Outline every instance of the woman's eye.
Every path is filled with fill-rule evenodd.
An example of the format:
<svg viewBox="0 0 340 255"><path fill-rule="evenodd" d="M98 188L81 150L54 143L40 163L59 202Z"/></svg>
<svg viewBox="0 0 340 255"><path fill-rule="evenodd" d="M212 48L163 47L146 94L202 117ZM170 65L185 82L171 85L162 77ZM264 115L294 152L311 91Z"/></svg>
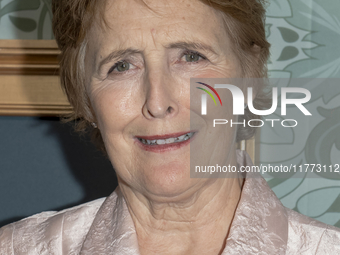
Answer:
<svg viewBox="0 0 340 255"><path fill-rule="evenodd" d="M188 62L197 62L203 57L200 54L196 53L192 52L194 53L188 53L183 56L185 56L185 60Z"/></svg>
<svg viewBox="0 0 340 255"><path fill-rule="evenodd" d="M112 67L109 71L110 74L113 71L120 72L124 72L129 70L130 68L130 64L128 62L125 61L119 62Z"/></svg>

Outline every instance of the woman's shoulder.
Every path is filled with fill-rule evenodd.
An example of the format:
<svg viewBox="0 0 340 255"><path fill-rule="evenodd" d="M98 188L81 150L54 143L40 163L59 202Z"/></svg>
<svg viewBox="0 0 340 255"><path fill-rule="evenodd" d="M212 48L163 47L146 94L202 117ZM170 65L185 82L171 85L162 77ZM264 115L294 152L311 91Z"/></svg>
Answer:
<svg viewBox="0 0 340 255"><path fill-rule="evenodd" d="M299 254L340 254L340 228L335 227L321 222L306 216L295 211L290 209L286 208L288 215L288 235L287 254L293 254L294 252L299 251Z"/></svg>
<svg viewBox="0 0 340 255"><path fill-rule="evenodd" d="M82 243L97 213L105 198L101 198L93 201L70 208L57 212L43 212L24 219L20 221L7 225L0 229L0 254L9 254L54 254L59 253L60 249L64 251L73 251L75 255L80 250Z"/></svg>

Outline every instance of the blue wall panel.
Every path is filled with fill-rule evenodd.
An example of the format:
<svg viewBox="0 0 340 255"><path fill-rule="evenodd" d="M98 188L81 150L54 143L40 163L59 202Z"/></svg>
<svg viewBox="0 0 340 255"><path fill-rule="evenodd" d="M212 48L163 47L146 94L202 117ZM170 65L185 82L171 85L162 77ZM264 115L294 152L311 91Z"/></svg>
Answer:
<svg viewBox="0 0 340 255"><path fill-rule="evenodd" d="M47 210L58 210L108 195L115 189L117 183L114 171L108 159L92 145L89 138L80 136L73 132L71 125L62 123L56 118L10 117L0 117L0 227L10 222Z"/></svg>

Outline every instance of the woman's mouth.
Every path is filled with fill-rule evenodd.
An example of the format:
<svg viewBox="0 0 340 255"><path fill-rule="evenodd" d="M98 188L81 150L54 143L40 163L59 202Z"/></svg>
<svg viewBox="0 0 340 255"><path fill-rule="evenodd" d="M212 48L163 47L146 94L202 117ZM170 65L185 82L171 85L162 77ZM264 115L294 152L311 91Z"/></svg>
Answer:
<svg viewBox="0 0 340 255"><path fill-rule="evenodd" d="M150 140L148 139L138 138L143 144L150 145L158 145L169 144L181 142L185 141L191 138L194 134L194 132L190 132L183 135L176 137L169 138L165 139L156 139Z"/></svg>
<svg viewBox="0 0 340 255"><path fill-rule="evenodd" d="M159 152L178 149L190 143L190 141L195 134L195 132L191 131L193 132L181 133L171 134L156 136L138 136L136 137L138 142L144 150L148 151Z"/></svg>

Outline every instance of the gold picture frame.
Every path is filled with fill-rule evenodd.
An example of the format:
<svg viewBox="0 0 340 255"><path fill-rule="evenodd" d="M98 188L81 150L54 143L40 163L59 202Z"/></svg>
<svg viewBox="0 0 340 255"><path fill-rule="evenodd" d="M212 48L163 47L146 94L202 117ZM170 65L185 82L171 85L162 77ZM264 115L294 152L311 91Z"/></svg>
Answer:
<svg viewBox="0 0 340 255"><path fill-rule="evenodd" d="M66 96L61 88L58 75L59 71L58 58L60 52L54 40L0 40L0 115L5 116L59 116L71 112L72 108L69 103Z"/></svg>

